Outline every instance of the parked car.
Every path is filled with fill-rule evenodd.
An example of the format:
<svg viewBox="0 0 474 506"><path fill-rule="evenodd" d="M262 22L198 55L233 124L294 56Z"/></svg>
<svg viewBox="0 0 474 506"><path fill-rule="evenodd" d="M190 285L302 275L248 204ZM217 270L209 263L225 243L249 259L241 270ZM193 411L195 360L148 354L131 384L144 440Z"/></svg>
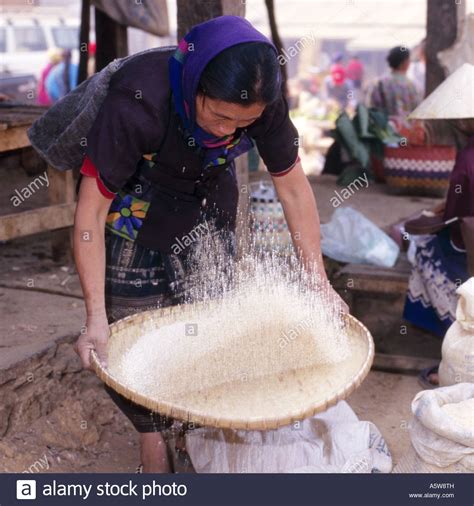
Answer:
<svg viewBox="0 0 474 506"><path fill-rule="evenodd" d="M72 62L79 63L79 19L61 17L54 15L35 16L31 14L11 13L5 12L0 19L0 71L12 75L33 74L38 80L42 71L48 60L47 51L52 48L70 49L72 53Z"/></svg>

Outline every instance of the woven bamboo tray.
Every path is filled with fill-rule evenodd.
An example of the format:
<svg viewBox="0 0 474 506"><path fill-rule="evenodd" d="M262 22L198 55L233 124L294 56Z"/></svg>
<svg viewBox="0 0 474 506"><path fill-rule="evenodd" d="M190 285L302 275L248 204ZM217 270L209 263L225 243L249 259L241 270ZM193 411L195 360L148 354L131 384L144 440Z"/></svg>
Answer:
<svg viewBox="0 0 474 506"><path fill-rule="evenodd" d="M120 382L100 364L94 351L92 353L92 366L99 378L121 395L134 402L160 414L199 425L224 428L255 430L268 430L291 424L326 410L339 401L348 397L363 381L371 368L374 356L374 345L372 337L366 327L350 315L345 315L350 345L350 358L337 364L302 368L278 374L219 385L210 389L191 391L188 397L176 399L160 399L148 397ZM131 347L140 336L160 326L186 319L187 306L175 306L129 316L110 325L111 333L108 346L108 360L109 366ZM183 374L192 374L192 371L183 371Z"/></svg>

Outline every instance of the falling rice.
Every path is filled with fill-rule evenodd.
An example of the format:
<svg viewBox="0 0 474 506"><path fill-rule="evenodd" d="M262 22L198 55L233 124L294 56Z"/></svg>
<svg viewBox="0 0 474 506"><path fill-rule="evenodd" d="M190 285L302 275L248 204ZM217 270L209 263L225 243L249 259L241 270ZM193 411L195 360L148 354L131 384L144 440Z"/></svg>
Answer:
<svg viewBox="0 0 474 506"><path fill-rule="evenodd" d="M348 358L349 346L340 314L340 307L331 296L328 286L302 268L296 258L284 259L270 252L253 252L245 254L238 262L231 261L225 245L214 236L209 236L197 245L193 254L194 273L188 288L186 302L199 304L185 305L182 316L140 336L113 366L110 372L118 380L146 396L163 400L196 397L216 388L225 391L227 385L235 388L255 379L273 376L289 371L319 366L323 375L325 365L338 363Z"/></svg>

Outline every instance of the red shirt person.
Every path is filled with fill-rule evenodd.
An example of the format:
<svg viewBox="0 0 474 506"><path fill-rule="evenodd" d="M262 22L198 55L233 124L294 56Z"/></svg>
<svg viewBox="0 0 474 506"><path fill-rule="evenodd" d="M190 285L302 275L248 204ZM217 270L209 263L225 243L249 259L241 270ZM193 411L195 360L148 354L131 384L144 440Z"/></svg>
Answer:
<svg viewBox="0 0 474 506"><path fill-rule="evenodd" d="M353 56L347 65L346 70L346 77L352 81L355 89L360 89L363 80L364 68L362 63L357 56Z"/></svg>

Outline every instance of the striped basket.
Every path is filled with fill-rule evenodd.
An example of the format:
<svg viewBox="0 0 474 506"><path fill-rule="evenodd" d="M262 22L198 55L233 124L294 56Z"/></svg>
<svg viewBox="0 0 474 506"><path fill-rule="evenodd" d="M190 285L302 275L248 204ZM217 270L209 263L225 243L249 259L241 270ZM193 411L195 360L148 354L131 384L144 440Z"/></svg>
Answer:
<svg viewBox="0 0 474 506"><path fill-rule="evenodd" d="M283 208L276 194L272 183L262 182L251 183L250 215L251 217L251 228L255 244L259 248L271 250L285 253L291 250L291 239L284 213Z"/></svg>
<svg viewBox="0 0 474 506"><path fill-rule="evenodd" d="M426 146L385 147L384 170L386 180L388 186L404 193L430 195L444 195L448 188L450 175L454 167L456 152L455 147L436 145L424 145Z"/></svg>

